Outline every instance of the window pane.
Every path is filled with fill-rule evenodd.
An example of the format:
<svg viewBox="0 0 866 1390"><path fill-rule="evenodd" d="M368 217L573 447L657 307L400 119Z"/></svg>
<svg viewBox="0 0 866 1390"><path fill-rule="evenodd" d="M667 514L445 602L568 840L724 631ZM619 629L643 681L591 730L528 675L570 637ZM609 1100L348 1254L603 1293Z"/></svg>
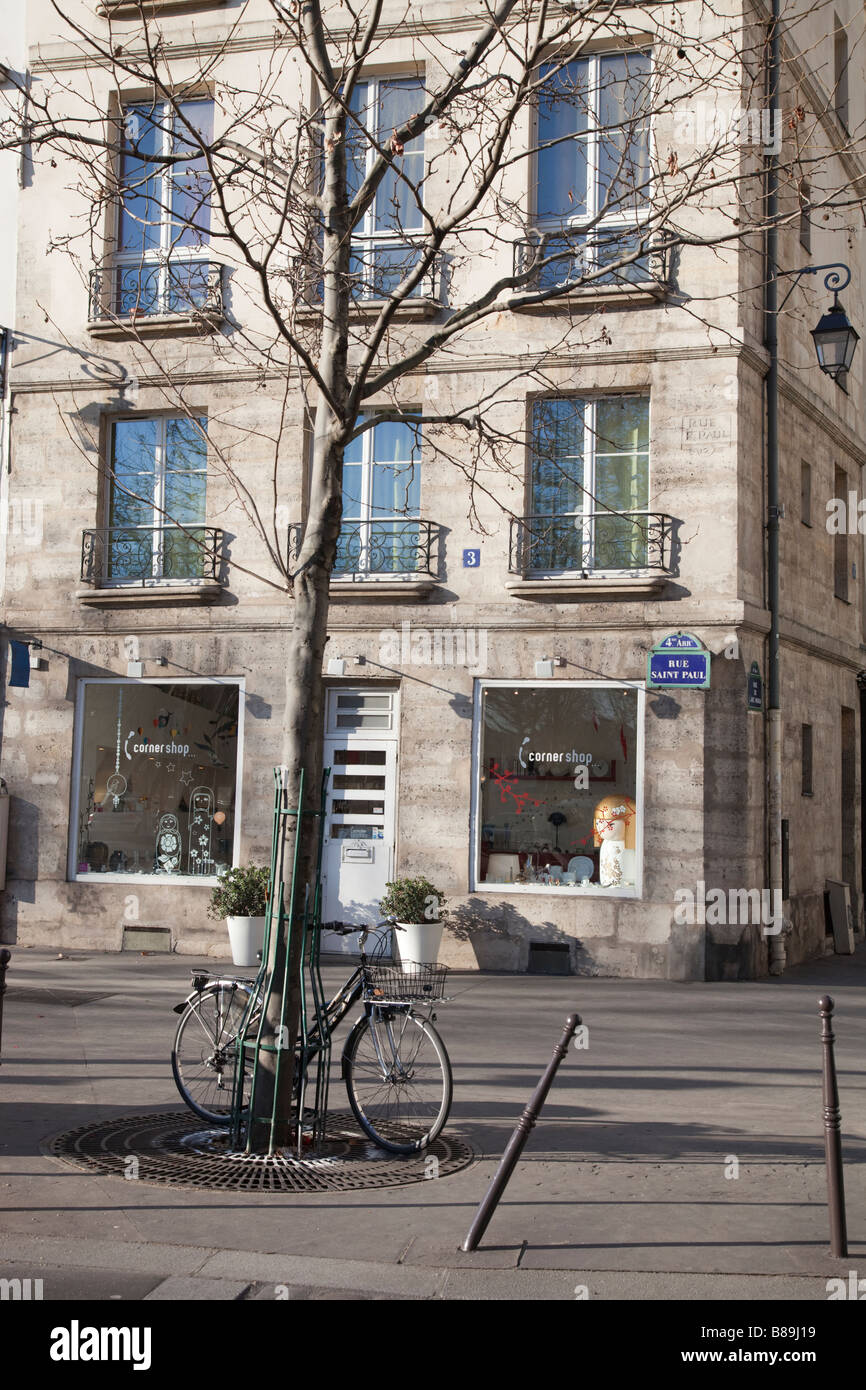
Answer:
<svg viewBox="0 0 866 1390"><path fill-rule="evenodd" d="M210 102L180 102L178 113L174 115L173 152L177 155L186 156L182 164L172 166L170 175L171 191L171 225L169 235L172 246L200 246L207 241L210 225L210 178L204 156L200 154L194 137L197 133L204 144L212 141L213 108Z"/></svg>
<svg viewBox="0 0 866 1390"><path fill-rule="evenodd" d="M603 513L606 507L617 512L642 511L648 508L648 402L645 398L625 397L598 400L596 410L596 427L595 510ZM647 562L647 519L598 515L595 524L593 565L598 569L630 569L644 567Z"/></svg>
<svg viewBox="0 0 866 1390"><path fill-rule="evenodd" d="M204 522L206 514L206 474L196 474L167 472L165 477L164 524L169 525L176 523L184 525Z"/></svg>
<svg viewBox="0 0 866 1390"><path fill-rule="evenodd" d="M377 189L375 211L375 230L380 231L419 230L422 225L421 213L410 185L419 186L424 176L423 134L405 144L403 155L396 158ZM380 81L378 85L378 104L376 126L379 143L386 148L393 132L422 107L424 100L423 83L418 77Z"/></svg>
<svg viewBox="0 0 866 1390"><path fill-rule="evenodd" d="M369 142L364 133L370 120L369 103L369 83L360 81L353 90L349 108L355 120L347 119L346 126L347 170L347 183L350 199L354 197L361 186L365 175Z"/></svg>
<svg viewBox="0 0 866 1390"><path fill-rule="evenodd" d="M152 158L164 149L163 106L133 106L125 108L123 114L124 133L121 151L121 181L122 187L118 239L119 250L126 252L143 252L159 248L163 197L161 184L162 166Z"/></svg>
<svg viewBox="0 0 866 1390"><path fill-rule="evenodd" d="M373 517L397 513L409 516L417 515L419 510L420 492L420 473L416 464L390 466L378 465L373 467L372 490L372 513Z"/></svg>
<svg viewBox="0 0 866 1390"><path fill-rule="evenodd" d="M542 69L542 78L546 78L539 100L538 117L538 215L541 219L564 218L588 215L587 189L588 63L581 59L558 70L550 64Z"/></svg>
<svg viewBox="0 0 866 1390"><path fill-rule="evenodd" d="M636 831L637 693L621 687L558 689L522 686L486 688L483 694L479 798L480 884L521 880L552 892L579 885L583 879L613 894L636 887Z"/></svg>
<svg viewBox="0 0 866 1390"><path fill-rule="evenodd" d="M533 514L554 515L584 510L584 438L586 402L580 399L556 399L536 402L533 413L533 473L532 510Z"/></svg>
<svg viewBox="0 0 866 1390"><path fill-rule="evenodd" d="M111 460L112 476L110 486L109 527L152 526L155 481L157 425L155 420L137 419L115 422L112 429L113 443ZM138 562L138 550L131 555L128 539L126 545L115 547L110 567L113 571L122 561L122 554L126 554L128 562L134 569Z"/></svg>
<svg viewBox="0 0 866 1390"><path fill-rule="evenodd" d="M87 686L83 703L79 822L76 865L79 875L130 873L157 877L214 876L219 868L232 865L238 726L238 688L230 685L132 685L113 683ZM118 727L122 744L119 759L116 752Z"/></svg>
<svg viewBox="0 0 866 1390"><path fill-rule="evenodd" d="M169 419L166 424L166 458L167 466L175 470L206 469L207 446L205 436L207 422L206 417L200 417L196 420L184 419Z"/></svg>
<svg viewBox="0 0 866 1390"><path fill-rule="evenodd" d="M649 172L649 146L650 62L648 53L609 56L600 60L598 107L598 124L602 133L599 145L599 166L598 209L619 213L636 210L647 201L646 183Z"/></svg>
<svg viewBox="0 0 866 1390"><path fill-rule="evenodd" d="M360 464L344 464L342 495L344 519L360 519L361 513L363 470Z"/></svg>

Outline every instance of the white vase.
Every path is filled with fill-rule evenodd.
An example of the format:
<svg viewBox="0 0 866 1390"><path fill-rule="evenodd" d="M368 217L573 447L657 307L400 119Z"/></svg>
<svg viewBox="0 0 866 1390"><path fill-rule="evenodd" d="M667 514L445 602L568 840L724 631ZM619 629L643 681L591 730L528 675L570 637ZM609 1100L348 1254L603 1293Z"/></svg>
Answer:
<svg viewBox="0 0 866 1390"><path fill-rule="evenodd" d="M256 967L260 964L257 953L263 950L266 916L230 916L226 918L230 942L233 964L242 967Z"/></svg>
<svg viewBox="0 0 866 1390"><path fill-rule="evenodd" d="M411 973L414 964L436 964L445 924L440 920L420 923L398 923L399 930L395 930L394 937L398 946L399 956L404 973Z"/></svg>

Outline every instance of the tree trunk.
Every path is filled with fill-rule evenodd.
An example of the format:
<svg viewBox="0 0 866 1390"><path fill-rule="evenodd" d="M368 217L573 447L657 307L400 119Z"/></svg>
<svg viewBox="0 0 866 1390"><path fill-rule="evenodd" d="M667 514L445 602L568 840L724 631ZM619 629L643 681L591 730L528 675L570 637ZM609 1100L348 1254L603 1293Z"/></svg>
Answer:
<svg viewBox="0 0 866 1390"><path fill-rule="evenodd" d="M289 1144L296 1040L300 1021L301 937L306 888L314 893L322 766L323 662L329 610L329 586L341 524L343 448L349 390L347 372L351 230L349 226L343 110L336 101L325 110L322 210L322 331L318 365L322 383L316 402L308 516L297 564L294 586L294 617L288 646L282 763L288 768L288 806L297 807L301 769L304 775L304 815L285 817L284 927L271 933L266 983L275 981L262 1030L255 1089L250 1101L250 1147L257 1152L269 1149L271 1113L276 1113L273 1147ZM300 836L297 876L291 880L296 835ZM278 1041L283 1052L278 1078L276 1065ZM284 974L287 982L284 1000L282 986Z"/></svg>

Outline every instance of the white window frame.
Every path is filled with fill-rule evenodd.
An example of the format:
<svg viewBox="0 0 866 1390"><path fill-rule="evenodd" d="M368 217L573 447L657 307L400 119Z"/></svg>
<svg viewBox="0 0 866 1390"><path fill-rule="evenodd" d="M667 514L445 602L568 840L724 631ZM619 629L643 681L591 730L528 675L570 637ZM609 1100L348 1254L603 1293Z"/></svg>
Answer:
<svg viewBox="0 0 866 1390"><path fill-rule="evenodd" d="M598 898L611 901L642 898L644 869L644 790L646 681L619 680L571 681L542 681L475 678L473 697L472 779L470 817L470 893L487 893L498 897L503 895L581 898ZM481 879L480 866L481 767L483 690L497 688L548 690L554 687L558 689L623 689L636 691L636 742L635 757L636 781L634 798L636 807L635 848L635 884L633 888L603 888L600 884L551 886L542 884L488 883Z"/></svg>
<svg viewBox="0 0 866 1390"><path fill-rule="evenodd" d="M220 881L217 875L175 875L116 873L78 874L78 841L81 792L81 768L83 749L83 729L86 688L93 685L162 686L169 684L194 686L201 685L233 685L238 687L238 722L235 784L234 833L232 851L232 865L240 863L242 804L244 724L246 689L244 677L189 677L174 681L163 678L126 678L118 676L109 678L81 678L78 683L75 708L67 872L67 881L93 885L99 883L162 887L170 885L212 887Z"/></svg>
<svg viewBox="0 0 866 1390"><path fill-rule="evenodd" d="M543 219L536 209L540 189L541 139L541 120L537 104L534 111L535 147L535 206L532 226L541 239L574 233L578 237L584 228L595 225L599 230L615 228L636 230L650 218L652 203L650 186L643 191L641 206L633 210L625 207L607 211L597 220L599 213L599 149L601 141L599 115L600 65L604 58L642 54L649 56L649 71L646 81L652 92L655 86L655 49L648 47L632 50L609 48L596 53L576 56L568 62L588 63L591 76L589 87L591 95L587 116L591 128L586 135L572 137L585 141L587 148L587 212ZM651 180L655 120L652 100L647 121L648 175ZM580 256L587 271L598 269L598 248L580 249L575 253ZM641 282L636 281L622 287L633 287Z"/></svg>
<svg viewBox="0 0 866 1390"><path fill-rule="evenodd" d="M651 397L650 393L634 391L601 396L553 396L536 397L531 403L531 437L533 450L535 438L535 410L546 401L559 400L582 401L587 410L585 417L585 435L589 440L589 448L584 456L583 507L572 513L552 513L550 518L574 516L576 528L587 515L605 510L596 506L596 471L597 449L596 410L599 402L614 399L638 399L647 401L647 444L646 487L648 504L646 509L638 509L628 515L652 515L652 478L651 469L652 457L651 442L652 438ZM590 567L586 572L596 579L630 577L641 580L655 572L647 566L624 569ZM551 570L537 569L530 566L526 573L534 578L559 577L575 573L579 568ZM540 517L545 514L534 512L534 483L535 456L530 454L530 515ZM592 531L594 525L592 521L582 521L582 527ZM591 462L587 470L587 458ZM591 543L594 549L594 534Z"/></svg>
<svg viewBox="0 0 866 1390"><path fill-rule="evenodd" d="M390 521L421 522L420 484L423 477L423 408L406 406L406 415L417 421L420 450L417 462L405 461L417 470L419 481L419 508L417 518L405 513L395 513L390 516L373 514L372 500L374 471L377 462L374 447L376 431L375 423L361 434L362 456L360 462L348 465L361 468L362 484L360 506L361 518L345 517L346 525L362 527L361 535L367 534L367 542L362 541L356 570L332 572L331 582L335 584L394 582L417 582L418 571L370 571L369 566L371 528L377 523ZM375 421L375 410L370 412Z"/></svg>
<svg viewBox="0 0 866 1390"><path fill-rule="evenodd" d="M109 451L107 512L106 529L109 533L104 546L103 565L106 576L108 569L112 530L150 532L154 537L151 577L145 581L143 587L182 586L196 587L207 581L197 576L183 577L163 576L161 563L163 551L156 534L168 531L205 529L207 525L207 497L208 467L206 451L204 468L192 471L205 477L204 502L204 519L196 522L178 523L165 514L166 450L167 424L173 420L191 418L185 415L142 415L111 418L109 425ZM116 485L115 464L115 426L133 421L155 421L157 428L154 462L152 514L152 525L130 525L116 524L111 521L114 490ZM142 582L138 577L105 577L102 582L106 588L142 587Z"/></svg>
<svg viewBox="0 0 866 1390"><path fill-rule="evenodd" d="M365 212L362 220L352 232L352 250L360 250L364 272L364 281L356 298L362 302L380 302L381 298L370 279L375 261L375 248L399 247L413 236L424 237L423 219L417 229L382 229L376 227L376 200L374 196ZM362 76L359 83L367 84L367 101L362 112L353 114L352 121L370 137L365 142L365 176L369 174L378 156L378 137L375 125L378 111L380 83L388 84L403 81L418 81L424 88L424 73L416 71L400 71L389 74ZM435 295L432 271L416 288L411 298L420 295L431 299ZM426 149L421 149L422 156L426 173ZM420 137L425 146L424 131Z"/></svg>
<svg viewBox="0 0 866 1390"><path fill-rule="evenodd" d="M111 258L110 274L127 267L140 268L143 276L153 264L157 267L157 307L147 313L139 311L142 318L173 317L178 311L167 310L169 291L169 266L193 262L211 262L210 229L205 233L197 229L202 245L177 247L171 238L171 206L174 169L169 165L159 166L156 175L161 189L157 199L160 211L159 247L144 251L121 251L119 244L124 204L123 157L122 151L119 172L121 177L117 215L117 235L114 253ZM152 103L155 126L160 128L161 140L160 156L170 156L175 135L173 110L168 102ZM142 100L130 100L121 104L120 119L125 138L129 115L149 103ZM115 304L115 287L112 279L109 298L114 313L123 318L135 316L128 312L121 313ZM211 97L191 97L188 101L209 106L214 114L215 104ZM163 115L155 115L160 108Z"/></svg>

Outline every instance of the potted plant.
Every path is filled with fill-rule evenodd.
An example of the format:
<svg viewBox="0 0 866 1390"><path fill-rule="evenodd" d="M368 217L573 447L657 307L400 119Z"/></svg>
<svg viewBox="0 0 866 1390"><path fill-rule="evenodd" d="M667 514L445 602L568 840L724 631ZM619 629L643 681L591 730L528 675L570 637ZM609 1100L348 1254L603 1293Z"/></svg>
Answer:
<svg viewBox="0 0 866 1390"><path fill-rule="evenodd" d="M270 872L268 868L250 865L245 867L233 867L220 875L217 885L213 888L208 914L212 919L225 920L227 924L233 962L236 966L247 967L258 965L258 953L263 950L266 911L268 896Z"/></svg>
<svg viewBox="0 0 866 1390"><path fill-rule="evenodd" d="M386 891L380 903L382 915L395 919L401 930L395 935L404 972L409 973L414 963L431 964L436 963L443 933L444 919L447 914L444 895L424 876L400 879L386 884Z"/></svg>

